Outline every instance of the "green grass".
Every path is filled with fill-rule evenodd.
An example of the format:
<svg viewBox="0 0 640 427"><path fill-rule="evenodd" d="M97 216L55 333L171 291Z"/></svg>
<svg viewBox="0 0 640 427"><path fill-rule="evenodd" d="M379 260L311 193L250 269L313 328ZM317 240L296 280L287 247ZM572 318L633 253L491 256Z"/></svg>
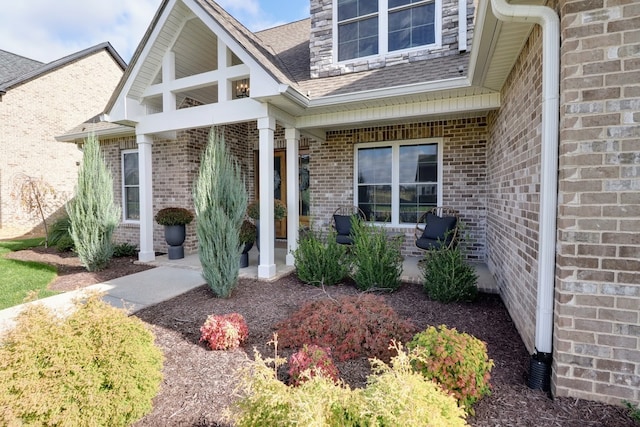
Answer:
<svg viewBox="0 0 640 427"><path fill-rule="evenodd" d="M48 284L56 277L56 270L54 267L41 263L12 260L3 257L6 253L43 245L43 238L30 239L6 241L0 241L0 309L8 308L24 302L25 298L36 292L39 298L45 297L57 294L57 292L50 291L46 289Z"/></svg>

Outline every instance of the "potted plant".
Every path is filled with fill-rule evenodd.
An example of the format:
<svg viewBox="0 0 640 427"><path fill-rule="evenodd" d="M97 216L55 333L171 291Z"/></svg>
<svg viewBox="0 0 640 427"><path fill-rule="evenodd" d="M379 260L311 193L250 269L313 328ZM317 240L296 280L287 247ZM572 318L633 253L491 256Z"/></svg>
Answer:
<svg viewBox="0 0 640 427"><path fill-rule="evenodd" d="M257 229L255 225L251 222L247 220L244 220L241 226L240 233L240 244L243 248L240 260L240 268L244 268L248 266L248 253L256 239L257 233Z"/></svg>
<svg viewBox="0 0 640 427"><path fill-rule="evenodd" d="M247 215L254 220L257 228L256 246L260 249L259 240L259 231L260 209L259 200L255 200L254 202L250 203L247 209ZM282 219L286 217L287 211L286 205L282 201L278 199L274 199L274 218L276 221Z"/></svg>
<svg viewBox="0 0 640 427"><path fill-rule="evenodd" d="M169 246L168 255L168 259L177 259L184 258L184 250L183 245L186 235L186 224L191 223L194 218L193 213L187 209L178 207L170 207L162 209L156 214L155 219L157 223L164 226L165 236L165 240Z"/></svg>

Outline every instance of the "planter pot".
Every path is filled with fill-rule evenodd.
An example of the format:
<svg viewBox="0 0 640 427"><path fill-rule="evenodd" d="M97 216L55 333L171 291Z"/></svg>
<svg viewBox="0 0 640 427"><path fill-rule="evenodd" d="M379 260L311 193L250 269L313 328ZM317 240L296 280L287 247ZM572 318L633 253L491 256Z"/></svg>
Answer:
<svg viewBox="0 0 640 427"><path fill-rule="evenodd" d="M165 232L165 240L169 246L168 251L168 259L179 259L184 258L184 251L183 244L185 240L186 234L186 229L185 225L173 225L169 226L165 226L164 230Z"/></svg>
<svg viewBox="0 0 640 427"><path fill-rule="evenodd" d="M240 261L240 268L244 268L248 267L249 263L248 252L250 251L253 246L253 242L247 242L249 243L245 243L241 254Z"/></svg>

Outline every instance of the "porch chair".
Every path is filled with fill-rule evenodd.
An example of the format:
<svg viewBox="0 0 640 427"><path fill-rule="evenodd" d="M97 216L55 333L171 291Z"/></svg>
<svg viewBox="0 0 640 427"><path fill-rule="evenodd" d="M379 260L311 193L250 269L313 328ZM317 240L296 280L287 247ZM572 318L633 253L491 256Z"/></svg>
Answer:
<svg viewBox="0 0 640 427"><path fill-rule="evenodd" d="M415 246L423 250L438 249L444 246L451 249L457 245L458 235L459 215L455 209L447 207L435 207L422 214L417 223L414 231L415 239Z"/></svg>
<svg viewBox="0 0 640 427"><path fill-rule="evenodd" d="M333 214L330 223L330 227L334 229L337 233L336 238L337 243L345 245L353 245L353 238L351 234L351 219L354 217L360 220L366 220L366 217L363 211L357 206L345 205L337 207Z"/></svg>

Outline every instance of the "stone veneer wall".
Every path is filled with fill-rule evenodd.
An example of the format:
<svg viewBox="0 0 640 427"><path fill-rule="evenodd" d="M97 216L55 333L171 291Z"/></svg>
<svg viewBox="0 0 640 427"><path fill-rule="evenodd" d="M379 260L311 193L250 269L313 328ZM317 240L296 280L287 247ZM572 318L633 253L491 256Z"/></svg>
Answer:
<svg viewBox="0 0 640 427"><path fill-rule="evenodd" d="M539 27L535 27L519 58L505 84L502 93L502 108L489 114L489 142L487 148L487 239L488 265L495 277L502 298L529 352L534 351L535 325L535 315L537 296L537 265L540 167L541 79L541 35Z"/></svg>
<svg viewBox="0 0 640 427"><path fill-rule="evenodd" d="M202 154L208 140L209 129L194 129L178 133L176 141L157 139L153 141L152 150L153 159L152 164L153 194L154 204L153 208L154 216L157 211L166 207L184 207L194 211L192 192L193 183L198 174ZM121 152L128 149L137 149L135 137L101 141L101 148L113 174L115 199L120 203L122 199ZM252 166L252 150L247 138L247 124L228 125L224 129L225 141L230 151L238 160L244 174L248 176L249 170ZM139 225L135 223L121 223L114 235L115 242L128 242L139 246ZM195 221L187 226L187 235L184 246L187 252L195 252L198 248ZM154 222L154 249L159 252L167 252L163 227Z"/></svg>
<svg viewBox="0 0 640 427"><path fill-rule="evenodd" d="M450 55L458 54L458 0L442 0L442 44L439 48L394 52L390 52L384 56L376 56L365 58L358 58L340 63L333 63L333 54L335 50L333 43L333 5L336 0L311 0L310 10L311 20L310 54L311 62L311 78L333 76L372 69L380 68L391 65L424 60ZM467 0L467 39L468 51L470 49L473 33L474 15L475 11L474 0Z"/></svg>
<svg viewBox="0 0 640 427"><path fill-rule="evenodd" d="M556 395L595 399L607 402L640 401L640 2L627 0L560 1L562 47L561 52L561 96L560 165L557 275L556 288L555 374L553 380Z"/></svg>
<svg viewBox="0 0 640 427"><path fill-rule="evenodd" d="M468 258L472 260L485 261L486 162L485 153L487 137L485 117L476 118L332 131L328 132L326 143L310 142L310 153L311 222L313 227L326 230L337 205L353 204L354 196L353 192L354 144L368 142L399 141L426 138L443 138L443 205L452 207L460 211L462 220L466 223ZM390 229L405 232L404 255L419 255L423 253L414 246L414 223L403 227Z"/></svg>

